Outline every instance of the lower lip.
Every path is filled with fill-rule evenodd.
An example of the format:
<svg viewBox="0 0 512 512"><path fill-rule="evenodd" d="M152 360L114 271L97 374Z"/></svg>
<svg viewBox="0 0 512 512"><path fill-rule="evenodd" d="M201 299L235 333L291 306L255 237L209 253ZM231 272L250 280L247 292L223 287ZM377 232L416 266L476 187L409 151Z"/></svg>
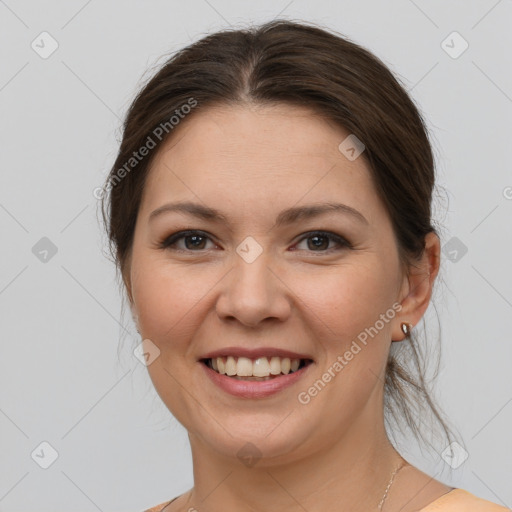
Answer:
<svg viewBox="0 0 512 512"><path fill-rule="evenodd" d="M292 373L264 381L239 380L219 373L215 371L202 362L200 362L209 378L219 387L224 391L230 394L238 397L251 399L264 398L279 392L295 383L303 377L312 363Z"/></svg>

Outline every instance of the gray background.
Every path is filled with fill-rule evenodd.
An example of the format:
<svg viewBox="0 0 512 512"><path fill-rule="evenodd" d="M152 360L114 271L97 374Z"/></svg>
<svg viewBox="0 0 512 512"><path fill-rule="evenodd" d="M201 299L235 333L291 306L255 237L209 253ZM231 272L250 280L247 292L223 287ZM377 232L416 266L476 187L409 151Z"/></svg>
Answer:
<svg viewBox="0 0 512 512"><path fill-rule="evenodd" d="M156 1L88 1L48 2L0 0L0 141L0 227L1 231L0 300L2 355L0 361L0 510L136 511L174 497L192 486L192 470L187 435L157 397L144 367L130 352L138 339L128 311L123 318L114 268L106 257L105 238L100 229L94 189L101 185L116 155L121 120L143 77L163 61L163 56L216 29L266 21L276 17L311 21L336 29L380 56L405 84L427 118L437 158L439 191L435 214L441 225L445 259L435 299L441 321L443 354L437 385L438 401L458 430L469 457L449 474L440 450L436 457L426 455L409 439L404 439L401 452L424 471L497 503L512 507L512 396L510 319L512 311L512 278L510 267L512 248L512 173L511 164L512 80L510 52L512 45L512 0L449 1L311 1L299 0L240 2L226 0ZM51 41L38 36L45 30L58 44L58 49L45 59L31 47L33 41L48 52ZM59 455L46 470L40 465L50 461L52 450ZM437 323L431 307L426 322ZM466 40L470 47L459 55Z"/></svg>

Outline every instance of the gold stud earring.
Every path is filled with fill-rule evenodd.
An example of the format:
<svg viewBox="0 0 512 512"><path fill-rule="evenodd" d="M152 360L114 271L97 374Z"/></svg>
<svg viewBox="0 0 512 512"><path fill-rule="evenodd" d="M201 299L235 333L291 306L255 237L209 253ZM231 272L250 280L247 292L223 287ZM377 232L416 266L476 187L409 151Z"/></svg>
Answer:
<svg viewBox="0 0 512 512"><path fill-rule="evenodd" d="M410 336L411 328L412 327L409 323L403 322L402 322L400 327L406 338L407 338Z"/></svg>

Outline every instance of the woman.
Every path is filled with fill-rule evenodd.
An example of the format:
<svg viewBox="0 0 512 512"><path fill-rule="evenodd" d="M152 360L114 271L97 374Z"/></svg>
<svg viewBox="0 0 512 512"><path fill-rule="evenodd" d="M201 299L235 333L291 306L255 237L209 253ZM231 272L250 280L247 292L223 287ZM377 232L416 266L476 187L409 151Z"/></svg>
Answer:
<svg viewBox="0 0 512 512"><path fill-rule="evenodd" d="M193 459L194 485L187 493L148 510L229 511L446 511L499 511L507 509L434 479L407 462L389 441L384 422L390 416L404 418L414 430L412 410L427 402L450 441L450 433L423 386L422 376L409 372L396 351L401 347L416 362L419 355L412 332L426 311L440 264L440 241L432 224L430 203L434 182L433 158L424 123L415 105L385 65L368 51L342 37L310 25L277 20L252 30L227 31L210 35L175 54L141 91L129 109L119 153L107 182L109 236L142 343L150 377L165 405L188 431Z"/></svg>

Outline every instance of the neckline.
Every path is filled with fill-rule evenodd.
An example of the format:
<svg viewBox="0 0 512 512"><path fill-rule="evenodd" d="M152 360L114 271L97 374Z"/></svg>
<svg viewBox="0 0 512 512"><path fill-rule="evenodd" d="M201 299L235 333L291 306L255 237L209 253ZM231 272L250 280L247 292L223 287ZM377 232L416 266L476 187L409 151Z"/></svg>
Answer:
<svg viewBox="0 0 512 512"><path fill-rule="evenodd" d="M428 512L429 507L435 505L443 499L444 499L449 495L461 489L459 488L454 487L434 500L418 511L419 512ZM179 498L182 495L179 495L172 499L164 505L160 512L164 512L165 508L170 504Z"/></svg>
<svg viewBox="0 0 512 512"><path fill-rule="evenodd" d="M429 512L430 508L430 507L435 506L448 497L452 497L449 495L453 495L456 491L461 491L461 489L456 487L453 487L453 488L440 496L433 501L431 502L421 509L418 510L418 512Z"/></svg>
<svg viewBox="0 0 512 512"><path fill-rule="evenodd" d="M160 511L160 512L164 512L164 511L167 507L170 504L179 498L182 495L179 495L172 499L168 502L165 505Z"/></svg>

